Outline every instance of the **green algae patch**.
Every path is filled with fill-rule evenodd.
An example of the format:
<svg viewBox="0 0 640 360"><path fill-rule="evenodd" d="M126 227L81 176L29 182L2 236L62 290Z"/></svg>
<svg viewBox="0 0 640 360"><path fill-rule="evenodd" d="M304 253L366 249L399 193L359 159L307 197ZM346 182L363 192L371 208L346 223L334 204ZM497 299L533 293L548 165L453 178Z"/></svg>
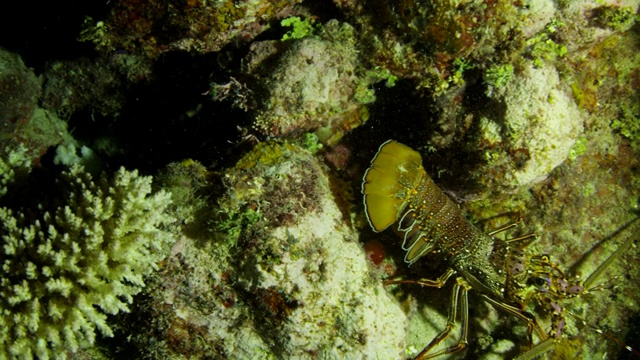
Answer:
<svg viewBox="0 0 640 360"><path fill-rule="evenodd" d="M241 159L236 166L237 169L249 169L254 168L259 165L263 165L270 166L283 161L283 156L287 156L288 151L286 150L293 151L297 149L294 146L287 143L280 144L275 142L263 142L256 145L254 149L243 157Z"/></svg>

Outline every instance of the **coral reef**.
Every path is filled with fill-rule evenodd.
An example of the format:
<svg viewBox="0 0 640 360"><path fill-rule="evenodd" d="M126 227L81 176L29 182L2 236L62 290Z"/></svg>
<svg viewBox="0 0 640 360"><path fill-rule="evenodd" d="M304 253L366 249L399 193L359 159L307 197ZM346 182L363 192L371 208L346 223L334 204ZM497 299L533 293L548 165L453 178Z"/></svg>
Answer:
<svg viewBox="0 0 640 360"><path fill-rule="evenodd" d="M41 92L41 80L36 76L32 70L27 68L20 57L0 47L0 142L5 142L11 137L15 129L28 121L37 106L37 101Z"/></svg>
<svg viewBox="0 0 640 360"><path fill-rule="evenodd" d="M151 318L157 319L145 333L159 334L160 338L135 338L142 343L144 353L162 357L266 358L349 358L370 357L399 358L403 350L404 335L403 312L375 278L357 238L357 233L334 199L325 167L309 152L290 144L270 142L260 144L224 174L225 192L212 212L217 219L212 225L215 232L204 241L186 237L178 241L156 281L158 287L151 303L144 307L152 310Z"/></svg>
<svg viewBox="0 0 640 360"><path fill-rule="evenodd" d="M111 180L103 176L95 182L81 167L76 166L62 173L58 183L58 191L68 198L61 200L62 205L54 206L51 199L46 199L33 209L22 208L18 210L0 207L2 250L0 257L2 265L0 313L0 358L41 359L65 359L67 355L94 343L97 329L104 336L112 336L113 332L107 322L107 315L127 311L135 295L144 287L144 277L157 267L156 263L164 257L163 252L174 239L160 227L174 220L163 212L170 202L170 195L163 191L151 195L151 178L139 176L137 172L120 169ZM11 178L13 169L24 168L23 163L14 160L18 153L10 152L8 158L9 169L3 168L3 178ZM15 188L6 198L16 193Z"/></svg>
<svg viewBox="0 0 640 360"><path fill-rule="evenodd" d="M36 162L50 147L63 143L75 143L67 129L67 124L58 117L54 111L39 107L39 101L42 91L41 87L42 79L25 66L21 58L17 55L0 48L0 113L2 117L0 121L0 142L14 146L21 144L32 161ZM62 107L54 107L58 112L63 112Z"/></svg>
<svg viewBox="0 0 640 360"><path fill-rule="evenodd" d="M36 108L28 122L14 131L12 141L23 145L28 149L28 153L34 162L39 162L40 157L50 148L60 144L75 144L76 140L72 137L67 128L67 123L61 119L52 111L41 108Z"/></svg>
<svg viewBox="0 0 640 360"><path fill-rule="evenodd" d="M106 58L83 58L71 61L61 61L50 64L45 71L43 75L44 80L42 106L45 108L55 110L57 114L66 117L80 110L88 109L102 115L116 115L121 109L125 101L123 88L128 84L141 82L151 77L151 63L139 56L124 54L116 54Z"/></svg>
<svg viewBox="0 0 640 360"><path fill-rule="evenodd" d="M637 168L637 138L630 127L619 127L633 122L634 114L623 110L637 107L638 62L636 55L638 45L633 33L612 35L599 43L592 38L581 39L582 43L588 40L593 46L574 52L573 43L567 43L569 50L565 64L558 64L561 83L571 86L571 93L565 87L564 92L571 95L579 109L583 129L565 136L578 139L569 151L570 156L549 174L547 179L533 186L521 189L507 198L499 193L494 193L484 199L468 203L464 205L476 219L491 219L510 211L524 213L526 226L509 237L530 232L540 234L539 238L526 249L532 253L547 254L569 274L579 274L584 280L625 241L634 237L638 227L625 228L626 224L638 217L638 202L640 191ZM638 247L632 247L610 264L607 273L595 282L599 287L585 296L567 302L562 306L590 325L583 327L579 321L568 321L564 331L566 336L547 356L561 358L589 353L589 358L596 358L621 351L612 341L606 341L592 327L599 329L637 349L638 345L626 324L639 311L636 282L629 280L639 277ZM483 130L485 147L495 136L495 132L487 125ZM493 337L491 342L514 346L513 340ZM489 229L497 227L500 222L490 221L484 225ZM515 332L523 333L522 325L514 324ZM492 320L480 320L487 328ZM575 112L575 105L567 105L571 112ZM569 112L554 110L558 115ZM500 177L502 173L498 172L493 175Z"/></svg>
<svg viewBox="0 0 640 360"><path fill-rule="evenodd" d="M85 38L94 42L101 49L107 51L122 49L130 53L143 55L152 58L165 51L176 50L198 51L203 53L217 51L234 40L249 41L269 27L270 20L284 17L292 11L293 7L300 0L256 1L251 0L235 1L228 0L220 1L190 1L186 2L174 1L169 2L155 1L142 3L134 0L118 1L112 9L109 17L104 22L88 23L85 32Z"/></svg>
<svg viewBox="0 0 640 360"><path fill-rule="evenodd" d="M297 136L309 131L314 131L322 143L335 144L345 133L365 122L368 116L364 105L375 100L369 87L372 81L359 69L354 30L350 25L333 20L324 25L318 36L306 37L295 42L292 46L279 60L279 65L270 77L263 82L268 92L256 115L255 126L264 134L272 137Z"/></svg>
<svg viewBox="0 0 640 360"><path fill-rule="evenodd" d="M401 78L418 80L421 87L429 88L436 97L444 94L450 86L458 86L462 80L460 73L456 74L454 61L462 59L469 63L477 63L482 67L496 57L505 57L497 49L517 49L521 40L520 33L523 28L535 30L544 25L544 20L537 17L541 12L530 11L527 7L508 1L466 1L454 2L445 1L405 1L397 5L387 1L355 1L353 6L348 6L346 12L362 30L362 41L368 45L369 58L373 65L388 69L394 74Z"/></svg>
<svg viewBox="0 0 640 360"><path fill-rule="evenodd" d="M487 164L485 171L503 174L499 177L487 176L478 169L475 174L486 186L496 191L526 188L545 179L552 170L563 162L569 155L569 151L583 131L584 117L571 97L567 93L569 89L563 88L556 70L551 64L544 63L542 67L537 68L529 64L504 90L505 95L501 99L504 103L504 113L502 118L492 119L483 119L480 129L482 138L480 148L484 144L486 148L485 157Z"/></svg>
<svg viewBox="0 0 640 360"><path fill-rule="evenodd" d="M391 137L420 152L425 170L473 222L487 232L523 216L524 225L497 235L507 239L534 233L540 236L523 250L532 255L546 255L568 276L588 276L628 239L633 239L638 227L623 228L639 215L640 69L637 16L640 0L349 0L317 1L281 0L149 1L123 0L76 12L72 31L77 49L41 49L42 58L34 62L28 45L35 43L25 31L14 32L26 45L0 50L0 231L3 240L0 315L0 358L90 357L95 358L367 358L404 359L415 355L446 326L451 288L435 289L406 284L382 285L390 277L437 279L450 264L428 255L408 267L402 245L392 233L369 231L358 195L363 173L378 146ZM592 327L640 349L630 323L640 314L638 247L632 243L610 265L592 291L551 304L532 297L518 305L537 317L545 332L554 330L548 306L563 306L563 338L552 344L547 355L552 358L613 357L622 349ZM513 358L529 350L527 327L521 320L498 312L480 298L481 285L470 291L469 345L464 356L483 359ZM121 169L114 177L98 174L123 167L154 175L155 196L149 178ZM437 349L455 345L457 336L450 336ZM41 19L61 19L47 12ZM41 28L55 29L50 21Z"/></svg>
<svg viewBox="0 0 640 360"><path fill-rule="evenodd" d="M172 202L168 210L176 219L181 219L182 225L197 224L201 222L198 219L211 215L207 212L208 206L208 202L206 194L209 174L205 166L197 161L191 159L187 159L180 162L174 163L170 163L165 170L156 177L157 184L171 193Z"/></svg>

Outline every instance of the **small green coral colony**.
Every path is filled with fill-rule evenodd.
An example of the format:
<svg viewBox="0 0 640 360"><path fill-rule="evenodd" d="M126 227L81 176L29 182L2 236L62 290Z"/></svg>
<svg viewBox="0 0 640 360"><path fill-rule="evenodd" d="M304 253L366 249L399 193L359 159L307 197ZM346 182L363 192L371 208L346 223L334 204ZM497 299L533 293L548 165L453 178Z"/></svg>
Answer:
<svg viewBox="0 0 640 360"><path fill-rule="evenodd" d="M143 277L156 268L172 238L162 227L174 220L164 212L170 201L170 194L163 191L151 194L151 177L140 176L136 171L128 171L122 168L111 178L103 176L95 180L78 165L63 172L56 184L56 189L65 197L62 204L51 206L41 204L35 209L11 209L0 206L0 236L2 240L0 259L2 270L0 281L0 359L16 358L65 359L68 352L74 352L94 342L97 328L103 336L112 336L113 332L106 321L107 315L127 311L133 295L137 294L144 285ZM6 151L6 160L0 160L1 195L5 195L17 169L25 169L25 151Z"/></svg>
<svg viewBox="0 0 640 360"><path fill-rule="evenodd" d="M5 149L5 155L0 158L0 198L6 194L8 185L14 181L17 175L16 173L28 173L30 166L30 161L26 155L26 148L20 147L17 149L11 149L9 148Z"/></svg>

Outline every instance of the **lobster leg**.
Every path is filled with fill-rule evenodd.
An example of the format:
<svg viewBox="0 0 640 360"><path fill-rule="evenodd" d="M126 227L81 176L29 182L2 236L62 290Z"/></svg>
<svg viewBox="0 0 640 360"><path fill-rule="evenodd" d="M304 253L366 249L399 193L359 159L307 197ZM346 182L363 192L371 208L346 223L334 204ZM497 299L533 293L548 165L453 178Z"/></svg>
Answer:
<svg viewBox="0 0 640 360"><path fill-rule="evenodd" d="M414 360L430 359L445 354L450 354L461 351L467 346L468 328L468 291L472 288L462 277L457 277L453 289L447 323L444 329L416 356ZM430 351L449 336L455 324L458 312L458 304L460 307L461 334L457 344L438 351L428 355Z"/></svg>
<svg viewBox="0 0 640 360"><path fill-rule="evenodd" d="M482 298L496 308L504 311L518 318L527 323L530 344L533 344L533 338L532 336L534 329L541 340L546 340L547 336L541 326L533 315L506 303L493 299L490 297L483 294Z"/></svg>
<svg viewBox="0 0 640 360"><path fill-rule="evenodd" d="M446 272L435 280L427 279L422 278L418 280L406 280L402 279L398 280L390 280L384 281L384 285L399 284L416 284L429 287L439 288L443 287L446 282L452 275L456 273L453 269L449 268Z"/></svg>

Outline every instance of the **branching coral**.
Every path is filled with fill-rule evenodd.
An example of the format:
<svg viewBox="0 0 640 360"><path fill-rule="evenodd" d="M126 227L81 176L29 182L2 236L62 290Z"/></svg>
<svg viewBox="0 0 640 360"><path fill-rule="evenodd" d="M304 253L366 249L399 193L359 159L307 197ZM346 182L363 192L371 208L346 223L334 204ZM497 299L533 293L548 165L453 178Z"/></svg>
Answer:
<svg viewBox="0 0 640 360"><path fill-rule="evenodd" d="M58 184L67 198L64 204L47 209L47 205L39 205L37 209L15 211L4 207L0 208L0 232L3 248L0 254L2 269L0 280L0 359L11 358L29 359L35 357L42 359L65 358L69 351L73 352L94 342L97 327L104 336L112 336L112 331L106 322L106 315L128 310L128 305L144 285L143 277L155 269L172 237L160 227L173 220L164 211L170 202L170 194L163 191L151 195L151 178L121 168L111 180L103 176L95 181L78 165L63 173Z"/></svg>
<svg viewBox="0 0 640 360"><path fill-rule="evenodd" d="M16 175L25 174L29 171L31 162L27 155L27 149L21 146L15 149L8 147L4 150L3 156L0 156L0 197L6 194L8 185L15 181Z"/></svg>

